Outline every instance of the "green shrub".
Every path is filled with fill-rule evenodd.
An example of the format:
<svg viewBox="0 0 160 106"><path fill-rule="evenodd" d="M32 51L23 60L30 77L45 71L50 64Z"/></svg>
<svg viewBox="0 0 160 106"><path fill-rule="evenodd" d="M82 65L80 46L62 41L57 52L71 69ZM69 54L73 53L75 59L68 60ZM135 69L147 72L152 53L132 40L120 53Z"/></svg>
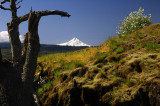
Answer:
<svg viewBox="0 0 160 106"><path fill-rule="evenodd" d="M125 36L125 35L140 29L151 24L152 22L152 18L150 13L148 17L146 17L148 16L143 14L144 10L144 9L139 8L139 10L134 12L131 12L121 23L119 29L117 33L119 36Z"/></svg>

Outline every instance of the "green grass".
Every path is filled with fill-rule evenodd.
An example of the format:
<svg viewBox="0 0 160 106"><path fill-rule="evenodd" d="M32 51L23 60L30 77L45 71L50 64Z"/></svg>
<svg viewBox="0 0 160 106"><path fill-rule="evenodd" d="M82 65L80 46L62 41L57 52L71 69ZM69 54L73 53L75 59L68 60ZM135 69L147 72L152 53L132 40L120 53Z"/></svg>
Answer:
<svg viewBox="0 0 160 106"><path fill-rule="evenodd" d="M73 62L70 62L68 63L63 66L64 70L73 70L74 69L74 65Z"/></svg>
<svg viewBox="0 0 160 106"><path fill-rule="evenodd" d="M85 63L78 61L74 61L67 63L62 66L64 70L73 70L75 68L82 67L86 64Z"/></svg>
<svg viewBox="0 0 160 106"><path fill-rule="evenodd" d="M124 49L120 47L121 48L118 48L114 51L118 54L121 53L125 50Z"/></svg>
<svg viewBox="0 0 160 106"><path fill-rule="evenodd" d="M43 92L43 88L38 88L37 91L38 95L39 95Z"/></svg>
<svg viewBox="0 0 160 106"><path fill-rule="evenodd" d="M60 63L61 67L65 65L67 63L66 60L60 60Z"/></svg>
<svg viewBox="0 0 160 106"><path fill-rule="evenodd" d="M154 43L150 42L142 42L138 43L134 45L134 49L137 49L138 50L142 48L142 44L148 51L155 51L159 50L160 46L158 43L152 42Z"/></svg>
<svg viewBox="0 0 160 106"><path fill-rule="evenodd" d="M134 49L139 50L141 47L142 49L142 44L140 43L138 43L134 45Z"/></svg>
<svg viewBox="0 0 160 106"><path fill-rule="evenodd" d="M121 59L119 62L121 64L123 64L127 61L125 59Z"/></svg>
<svg viewBox="0 0 160 106"><path fill-rule="evenodd" d="M135 38L137 38L141 39L145 37L145 35L141 32L137 34L136 33Z"/></svg>
<svg viewBox="0 0 160 106"><path fill-rule="evenodd" d="M52 88L53 84L54 84L55 80L51 80L53 81L50 81L42 85L40 85L42 86L37 89L38 96L39 95L44 91L48 89Z"/></svg>
<svg viewBox="0 0 160 106"><path fill-rule="evenodd" d="M151 35L156 35L160 33L157 31L152 31L148 33Z"/></svg>
<svg viewBox="0 0 160 106"><path fill-rule="evenodd" d="M86 64L85 63L78 61L73 62L74 64L74 68L82 67Z"/></svg>
<svg viewBox="0 0 160 106"><path fill-rule="evenodd" d="M54 71L55 72L54 77L55 79L59 76L62 71L68 70L72 70L79 67L83 67L85 64L85 63L78 61L66 62L68 61L62 60L60 61L60 65L61 63L60 67L55 68Z"/></svg>
<svg viewBox="0 0 160 106"><path fill-rule="evenodd" d="M59 76L61 72L61 68L57 68L55 69L54 70L55 73L54 74L54 79L55 79Z"/></svg>
<svg viewBox="0 0 160 106"><path fill-rule="evenodd" d="M110 53L98 53L100 52L96 53L97 54L93 57L89 59L92 61L96 60L96 63L103 62L105 62L105 58L110 55L108 54Z"/></svg>
<svg viewBox="0 0 160 106"><path fill-rule="evenodd" d="M110 45L110 49L113 50L117 48L119 48L117 47L121 45L125 42L124 41L119 39L117 41L114 37L109 39Z"/></svg>
<svg viewBox="0 0 160 106"><path fill-rule="evenodd" d="M103 71L99 71L100 74L105 76L105 73Z"/></svg>
<svg viewBox="0 0 160 106"><path fill-rule="evenodd" d="M150 51L154 51L158 50L160 46L158 45L160 44L155 43L146 42L142 43L144 44L146 49Z"/></svg>
<svg viewBox="0 0 160 106"><path fill-rule="evenodd" d="M133 86L134 84L131 80L127 79L126 79L122 82L129 87Z"/></svg>
<svg viewBox="0 0 160 106"><path fill-rule="evenodd" d="M52 72L53 77L51 81L48 80L48 82L44 84L41 84L39 88L37 90L38 95L39 95L44 92L44 91L49 89L52 88L52 87L54 83L61 73L62 72L66 70L73 70L75 68L82 67L86 64L85 63L77 60L69 62L63 58L61 58L58 62L54 63L52 62L56 60L52 59L54 60L50 59L47 59L47 62L44 58L43 62L44 61L42 64L43 64L43 70L46 70L50 72L51 74ZM52 67L52 69L48 68L51 67ZM49 56L46 58L50 58ZM39 67L39 71L41 70ZM37 80L36 78L35 80Z"/></svg>

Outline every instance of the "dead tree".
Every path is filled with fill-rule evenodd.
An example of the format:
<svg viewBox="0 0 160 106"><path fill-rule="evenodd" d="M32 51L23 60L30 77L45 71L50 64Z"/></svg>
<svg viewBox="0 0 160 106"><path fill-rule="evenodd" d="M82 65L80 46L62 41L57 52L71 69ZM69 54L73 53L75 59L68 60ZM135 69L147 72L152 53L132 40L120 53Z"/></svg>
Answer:
<svg viewBox="0 0 160 106"><path fill-rule="evenodd" d="M1 89L3 88L3 92L5 90L7 96L5 99L5 104L4 102L0 100L0 105L13 106L29 106L33 105L33 83L35 71L36 70L38 53L40 48L39 38L38 31L38 25L40 20L42 16L53 15L58 15L66 17L70 17L70 15L66 12L56 10L52 11L31 11L27 14L23 16L18 17L17 14L17 10L22 6L18 6L23 0L17 1L19 0L2 0L4 1L0 2L0 7L1 9L11 11L12 15L11 20L11 22L7 23L8 30L11 47L12 59L11 63L9 65L9 69L4 66L3 70L7 70L7 73L5 78L0 81L0 89ZM28 21L28 39L27 46L25 50L23 50L21 46L21 42L19 36L19 24L25 21ZM10 8L6 8L2 5L6 3L6 2L10 2ZM13 78L9 78L10 74ZM2 91L0 90L0 95ZM0 74L2 74L1 71Z"/></svg>

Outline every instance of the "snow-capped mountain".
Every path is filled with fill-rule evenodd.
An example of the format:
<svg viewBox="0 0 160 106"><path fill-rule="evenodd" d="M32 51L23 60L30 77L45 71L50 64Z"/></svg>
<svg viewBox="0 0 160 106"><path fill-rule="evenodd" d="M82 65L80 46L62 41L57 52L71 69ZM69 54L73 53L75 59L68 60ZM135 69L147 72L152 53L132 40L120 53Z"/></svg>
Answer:
<svg viewBox="0 0 160 106"><path fill-rule="evenodd" d="M62 43L57 45L66 46L91 46L84 43L78 39L76 38L74 38L69 41L64 43Z"/></svg>

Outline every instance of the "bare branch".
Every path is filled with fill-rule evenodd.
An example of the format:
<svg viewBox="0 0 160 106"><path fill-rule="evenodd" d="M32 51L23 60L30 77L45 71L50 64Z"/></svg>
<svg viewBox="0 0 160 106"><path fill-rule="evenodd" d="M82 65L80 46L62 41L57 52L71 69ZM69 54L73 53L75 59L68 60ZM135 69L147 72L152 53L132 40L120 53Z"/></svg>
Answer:
<svg viewBox="0 0 160 106"><path fill-rule="evenodd" d="M23 1L24 0L22 0L17 3L15 4L17 5ZM18 9L22 6L21 5L16 8L17 9Z"/></svg>
<svg viewBox="0 0 160 106"><path fill-rule="evenodd" d="M21 5L16 8L17 9L18 9L22 6Z"/></svg>
<svg viewBox="0 0 160 106"><path fill-rule="evenodd" d="M0 3L0 8L4 10L10 10L12 9L8 8L3 7Z"/></svg>
<svg viewBox="0 0 160 106"><path fill-rule="evenodd" d="M10 0L2 0L4 1L0 2L0 8L4 10L12 10L10 8L6 8L1 5L7 2L10 2Z"/></svg>
<svg viewBox="0 0 160 106"><path fill-rule="evenodd" d="M2 0L4 1L0 2L0 4L3 4L7 2L10 2L10 0Z"/></svg>
<svg viewBox="0 0 160 106"><path fill-rule="evenodd" d="M22 0L17 3L15 4L17 5L23 1L24 0Z"/></svg>
<svg viewBox="0 0 160 106"><path fill-rule="evenodd" d="M30 11L31 13L32 11L32 6Z"/></svg>
<svg viewBox="0 0 160 106"><path fill-rule="evenodd" d="M22 22L27 21L29 16L29 13L25 15L19 17L19 24Z"/></svg>
<svg viewBox="0 0 160 106"><path fill-rule="evenodd" d="M50 11L41 11L35 12L41 16L54 15L59 15L63 17L68 17L72 16L70 15L66 12L61 11L57 10L54 10ZM23 16L20 16L19 19L19 23L23 22L28 20L29 14L29 13Z"/></svg>
<svg viewBox="0 0 160 106"><path fill-rule="evenodd" d="M54 10L50 11L38 11L37 14L38 12L41 16L54 15L59 15L63 17L70 17L72 15L70 15L66 12L61 11L57 10Z"/></svg>

